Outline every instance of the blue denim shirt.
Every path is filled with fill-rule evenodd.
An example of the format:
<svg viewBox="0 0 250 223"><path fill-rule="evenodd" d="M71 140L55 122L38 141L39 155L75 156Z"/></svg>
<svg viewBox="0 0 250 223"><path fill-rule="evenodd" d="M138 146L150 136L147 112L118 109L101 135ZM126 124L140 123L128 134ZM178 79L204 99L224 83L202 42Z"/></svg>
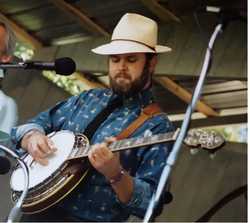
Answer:
<svg viewBox="0 0 250 223"><path fill-rule="evenodd" d="M133 178L134 184L134 189L131 200L126 204L120 202L109 183L104 176L93 170L87 180L82 183L59 204L71 214L78 218L91 221L124 221L132 214L143 218L153 192L156 189L159 178L172 145L172 143L152 145L150 149L141 148L129 150L121 152L120 157L122 166L126 169ZM13 142L17 145L25 133L35 128L47 134L53 131L57 131L65 129L75 132L83 132L88 125L97 115L102 110L107 106L108 102L117 96L111 90L105 89L96 89L81 93L79 96L74 96L65 101L59 103L54 107L40 114L26 124L13 128L11 136ZM141 109L153 101L151 91L145 91L133 97L124 99L122 106L114 110L98 128L92 137L91 144L100 143L107 137L117 135L140 115ZM148 120L139 128L134 132L133 137L143 136L147 132L154 134L163 133L174 130L173 126L167 118L165 114L160 114Z"/></svg>

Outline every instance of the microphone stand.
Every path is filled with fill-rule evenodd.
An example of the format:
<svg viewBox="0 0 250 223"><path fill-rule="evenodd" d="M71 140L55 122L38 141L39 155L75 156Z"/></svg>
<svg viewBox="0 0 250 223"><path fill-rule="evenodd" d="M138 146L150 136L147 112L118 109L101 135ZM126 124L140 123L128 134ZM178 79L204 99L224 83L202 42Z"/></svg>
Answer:
<svg viewBox="0 0 250 223"><path fill-rule="evenodd" d="M196 103L200 96L202 89L203 84L207 73L212 52L213 45L217 36L221 31L222 33L222 23L218 23L209 41L208 48L207 48L205 57L201 72L196 86L193 95L191 102L188 106L185 115L179 134L167 159L163 170L156 190L153 194L149 204L145 215L143 221L144 223L149 222L152 216L154 210L159 201L161 195L164 189L166 183L170 174L172 166L173 166L176 160L187 131L193 110L195 109Z"/></svg>
<svg viewBox="0 0 250 223"><path fill-rule="evenodd" d="M23 204L24 200L25 199L28 192L29 180L29 170L27 165L26 164L15 152L8 148L2 145L0 145L0 149L4 151L14 158L18 161L20 165L23 170L25 179L25 182L24 189L19 199L16 203L14 207L11 210L7 219L7 223L11 223L16 221L15 220L20 212L22 204Z"/></svg>
<svg viewBox="0 0 250 223"><path fill-rule="evenodd" d="M20 62L16 64L14 63L0 63L0 69L5 69L14 68L18 68L27 69L27 63L21 62Z"/></svg>

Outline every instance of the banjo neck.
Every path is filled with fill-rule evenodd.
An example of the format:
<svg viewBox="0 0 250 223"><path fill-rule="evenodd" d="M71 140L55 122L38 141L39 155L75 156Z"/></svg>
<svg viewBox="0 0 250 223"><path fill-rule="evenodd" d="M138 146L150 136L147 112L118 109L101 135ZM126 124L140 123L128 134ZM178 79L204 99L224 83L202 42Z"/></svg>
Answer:
<svg viewBox="0 0 250 223"><path fill-rule="evenodd" d="M176 140L177 137L179 132L179 129L178 129L175 131L149 136L134 138L124 139L113 142L109 145L109 149L110 148L112 152L116 152L125 150L132 149L140 147L147 146L155 144L163 143ZM89 146L89 147L83 154L75 156L75 157L67 159L68 161L73 160L80 159L84 158L88 156L88 151L91 150L91 146Z"/></svg>

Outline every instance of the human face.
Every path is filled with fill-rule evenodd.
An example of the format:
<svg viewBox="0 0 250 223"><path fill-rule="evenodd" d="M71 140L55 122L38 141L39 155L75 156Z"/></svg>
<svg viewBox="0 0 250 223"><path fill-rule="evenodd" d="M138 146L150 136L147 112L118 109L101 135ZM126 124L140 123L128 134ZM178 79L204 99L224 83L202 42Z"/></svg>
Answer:
<svg viewBox="0 0 250 223"><path fill-rule="evenodd" d="M123 54L111 55L109 58L109 69L110 85L114 92L125 95L130 96L137 93L143 89L143 88L149 80L149 76L151 75L152 71L151 66L147 65L146 55L143 53L131 53L127 54Z"/></svg>

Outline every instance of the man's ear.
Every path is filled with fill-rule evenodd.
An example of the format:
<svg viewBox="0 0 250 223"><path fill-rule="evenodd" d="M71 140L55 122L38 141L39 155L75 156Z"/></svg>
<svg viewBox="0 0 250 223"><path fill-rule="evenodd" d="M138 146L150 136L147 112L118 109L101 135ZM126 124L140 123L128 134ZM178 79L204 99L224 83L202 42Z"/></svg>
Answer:
<svg viewBox="0 0 250 223"><path fill-rule="evenodd" d="M154 73L154 71L158 61L157 56L158 55L154 55L151 59L149 65L149 69L150 73Z"/></svg>
<svg viewBox="0 0 250 223"><path fill-rule="evenodd" d="M11 61L12 60L12 56L8 55L3 55L0 57L0 61L4 63L7 63Z"/></svg>

